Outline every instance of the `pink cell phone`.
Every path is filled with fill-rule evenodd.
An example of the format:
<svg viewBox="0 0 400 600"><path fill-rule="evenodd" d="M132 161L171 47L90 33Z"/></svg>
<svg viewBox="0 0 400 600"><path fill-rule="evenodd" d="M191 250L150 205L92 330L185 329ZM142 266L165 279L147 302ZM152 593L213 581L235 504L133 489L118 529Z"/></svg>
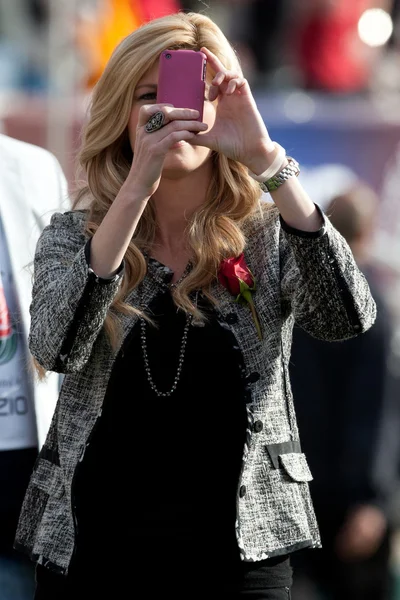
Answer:
<svg viewBox="0 0 400 600"><path fill-rule="evenodd" d="M191 108L199 111L200 116L197 120L202 121L204 104L206 70L207 58L205 54L199 51L187 50L166 50L160 55L159 64L159 70L157 94L157 103L168 103L177 108Z"/></svg>

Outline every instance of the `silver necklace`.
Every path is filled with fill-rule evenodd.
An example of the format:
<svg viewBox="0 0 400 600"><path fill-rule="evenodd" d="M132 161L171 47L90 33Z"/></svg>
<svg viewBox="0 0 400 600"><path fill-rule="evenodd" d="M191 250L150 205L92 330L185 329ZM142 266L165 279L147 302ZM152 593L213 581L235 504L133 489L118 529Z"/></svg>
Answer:
<svg viewBox="0 0 400 600"><path fill-rule="evenodd" d="M153 379L149 362L145 319L140 318L141 334L141 346L143 357L145 370L148 382L151 388L158 397L170 397L175 391L178 385L181 375L183 367L189 329L193 319L193 314L187 314L181 344L179 355L177 371L170 390L166 392L163 392L158 389ZM192 266L189 262L183 274L179 280L171 284L162 283L163 287L170 289L176 288L187 276L189 274Z"/></svg>

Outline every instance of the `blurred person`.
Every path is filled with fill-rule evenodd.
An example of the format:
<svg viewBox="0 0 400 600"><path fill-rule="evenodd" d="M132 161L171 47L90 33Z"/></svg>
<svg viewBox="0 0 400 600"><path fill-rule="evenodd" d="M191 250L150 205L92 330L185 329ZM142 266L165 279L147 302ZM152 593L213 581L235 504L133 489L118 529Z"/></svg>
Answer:
<svg viewBox="0 0 400 600"><path fill-rule="evenodd" d="M22 560L22 555L12 549L20 509L32 469L38 453L38 448L43 442L49 426L59 390L59 377L53 373L46 381L39 382L34 376L33 368L29 366L27 339L30 323L29 307L31 300L32 274L28 267L32 262L37 241L41 232L50 220L51 214L62 209L67 196L66 183L59 164L53 155L43 149L0 134L0 600L31 600L34 590L31 564Z"/></svg>
<svg viewBox="0 0 400 600"><path fill-rule="evenodd" d="M7 91L12 90L42 93L48 87L47 62L47 46L43 42L43 37L47 32L49 22L48 15L47 2L38 0L0 0L0 91Z"/></svg>
<svg viewBox="0 0 400 600"><path fill-rule="evenodd" d="M98 0L93 6L81 5L76 25L78 46L81 52L85 66L85 76L87 88L91 89L101 75L116 45L126 36L142 24L158 17L177 12L181 7L178 0Z"/></svg>
<svg viewBox="0 0 400 600"><path fill-rule="evenodd" d="M314 553L303 551L293 557L294 573L293 600L328 598L332 600L391 600L390 550L391 532L393 528L393 506L399 480L400 450L398 440L399 410L397 394L393 393L389 364L392 320L379 287L375 281L369 258L372 234L375 229L379 201L374 191L360 181L346 192L334 198L326 209L332 223L348 242L359 266L367 277L377 306L377 317L374 326L365 335L339 343L325 343L309 336L298 328L294 330L290 372L300 429L303 449L307 455L314 475L311 492L321 532L322 549Z"/></svg>
<svg viewBox="0 0 400 600"><path fill-rule="evenodd" d="M237 49L242 61L246 60L247 69L250 73L254 84L261 88L271 85L273 75L285 64L286 50L283 44L286 28L287 16L291 9L289 0L235 0L241 7L241 13L239 19L232 8L232 2L224 0L230 15L230 21ZM267 37L265 33L265 23L273 23L273 27L270 28Z"/></svg>
<svg viewBox="0 0 400 600"><path fill-rule="evenodd" d="M134 31L116 48L93 93L90 113L84 132L80 158L88 183L79 190L73 210L55 215L38 242L35 258L30 347L40 370L66 374L47 438L34 469L21 514L15 543L37 562L35 600L115 596L122 590L144 597L195 598L289 600L291 583L290 554L297 548L321 544L307 486L312 477L301 451L287 371L293 319L315 335L327 339L349 338L368 329L375 319L375 303L347 245L300 186L298 164L269 136L231 45L216 24L204 15L180 13L151 22ZM156 103L159 56L167 48L202 50L208 59L204 123L196 110ZM263 182L276 204L262 203L259 182Z"/></svg>
<svg viewBox="0 0 400 600"><path fill-rule="evenodd" d="M291 51L294 65L298 70L303 86L309 89L338 93L361 93L368 90L375 70L375 64L382 55L383 47L373 47L366 44L359 34L358 26L360 18L366 10L380 7L389 11L393 0L307 0L303 2L293 2L290 14L291 20L288 25L287 38Z"/></svg>
<svg viewBox="0 0 400 600"><path fill-rule="evenodd" d="M247 79L251 81L253 87L264 87L270 83L272 75L282 64L285 52L282 48L282 39L287 16L290 6L288 0L219 0L219 2L212 4L209 9L215 22L226 32L240 59L242 67ZM202 5L200 1L184 2L184 8L191 5L194 10L202 10ZM273 23L273 26L265 36L265 23ZM275 51L278 46L279 52Z"/></svg>

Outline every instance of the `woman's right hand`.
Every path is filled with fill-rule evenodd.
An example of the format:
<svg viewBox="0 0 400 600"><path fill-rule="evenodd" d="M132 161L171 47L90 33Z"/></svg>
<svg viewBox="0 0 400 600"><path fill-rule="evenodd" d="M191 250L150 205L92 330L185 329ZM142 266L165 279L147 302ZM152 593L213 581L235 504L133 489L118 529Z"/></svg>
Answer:
<svg viewBox="0 0 400 600"><path fill-rule="evenodd" d="M127 178L92 239L90 265L98 277L110 277L117 272L148 201L157 189L160 181L165 158L170 148L179 141L188 141L193 139L198 132L207 130L207 125L194 120L200 115L196 110L188 109L176 109L169 105L159 105L155 104L142 106L139 112L133 151L134 155L131 168ZM160 129L151 133L145 132L145 126L151 116L161 110L165 116L165 125Z"/></svg>
<svg viewBox="0 0 400 600"><path fill-rule="evenodd" d="M131 187L144 198L150 198L158 188L166 155L173 145L180 141L191 141L198 133L207 129L207 124L194 120L199 117L199 111L192 109L185 109L175 108L171 105L163 104L143 105L140 110L134 145L131 170L125 183ZM159 111L163 112L165 121L162 128L150 133L146 132L145 127L150 117Z"/></svg>

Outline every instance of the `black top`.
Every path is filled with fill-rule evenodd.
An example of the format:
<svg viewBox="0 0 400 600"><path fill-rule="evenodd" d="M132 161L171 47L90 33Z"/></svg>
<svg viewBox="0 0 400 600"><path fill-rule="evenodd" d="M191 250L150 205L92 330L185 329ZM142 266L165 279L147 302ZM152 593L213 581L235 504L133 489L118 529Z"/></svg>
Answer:
<svg viewBox="0 0 400 600"><path fill-rule="evenodd" d="M190 326L182 372L177 388L170 397L160 397L151 389L144 366L140 322L129 333L115 362L106 393L102 415L94 429L82 463L78 468L74 484L78 530L78 544L72 573L95 572L117 569L121 578L126 566L127 581L131 581L134 569L142 575L149 566L167 577L179 570L179 579L211 572L214 583L216 568L220 579L233 581L234 574L253 585L269 587L291 586L291 569L287 556L249 564L240 561L235 535L236 498L247 421L244 389L240 366L242 358L230 331L219 324L212 309L203 302L210 320L203 326ZM174 304L169 290L162 290L150 306L157 327L145 324L150 369L154 381L160 391L170 391L176 373L186 317Z"/></svg>

